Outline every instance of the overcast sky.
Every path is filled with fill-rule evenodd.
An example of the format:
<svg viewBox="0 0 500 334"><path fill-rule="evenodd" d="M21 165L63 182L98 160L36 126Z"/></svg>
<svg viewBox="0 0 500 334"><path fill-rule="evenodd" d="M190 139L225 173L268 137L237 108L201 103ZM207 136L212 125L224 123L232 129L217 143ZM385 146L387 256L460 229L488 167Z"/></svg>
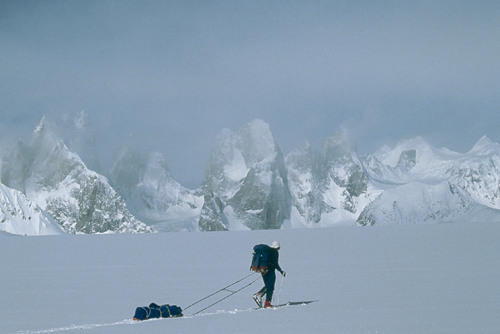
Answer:
<svg viewBox="0 0 500 334"><path fill-rule="evenodd" d="M432 145L466 153L483 135L500 143L500 1L435 1L188 1L4 1L0 2L0 139L22 138L31 132L44 115L52 121L71 118L84 111L96 136L99 150L104 157L111 156L121 145L132 145L162 152L176 179L189 189L199 186L216 135L225 127L235 131L257 117L267 122L286 155L305 140L318 150L323 140L342 127L347 129L360 154L373 151L383 145L421 135Z"/></svg>

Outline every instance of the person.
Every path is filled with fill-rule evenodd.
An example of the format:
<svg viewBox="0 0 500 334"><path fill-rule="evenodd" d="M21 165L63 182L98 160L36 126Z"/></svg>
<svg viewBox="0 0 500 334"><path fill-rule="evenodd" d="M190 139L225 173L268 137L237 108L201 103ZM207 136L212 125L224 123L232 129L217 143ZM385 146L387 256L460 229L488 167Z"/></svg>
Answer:
<svg viewBox="0 0 500 334"><path fill-rule="evenodd" d="M271 303L273 293L276 279L276 275L275 270L279 271L284 278L286 273L282 270L279 264L279 256L280 244L278 241L274 241L270 247L269 262L268 272L262 273L262 277L264 282L264 287L260 291L256 293L253 297L256 303L262 308L262 299L265 294L266 296L264 307L269 308L274 307Z"/></svg>

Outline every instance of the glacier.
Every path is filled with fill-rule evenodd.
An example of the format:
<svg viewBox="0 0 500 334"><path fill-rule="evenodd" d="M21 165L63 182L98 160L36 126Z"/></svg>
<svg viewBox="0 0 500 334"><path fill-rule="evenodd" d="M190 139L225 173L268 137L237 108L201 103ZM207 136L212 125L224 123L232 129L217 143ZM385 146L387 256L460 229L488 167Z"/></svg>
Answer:
<svg viewBox="0 0 500 334"><path fill-rule="evenodd" d="M33 334L37 333L128 334L172 333L285 333L289 334L320 333L366 334L370 333L401 334L423 334L497 333L500 327L499 278L500 246L498 242L500 223L470 223L387 226L369 228L348 227L209 233L165 233L70 236L50 236L38 238L14 237L0 234L0 296L0 333ZM248 275L253 245L260 243L270 243L275 239L281 242L280 264L287 274L283 281L278 273L274 303L317 300L309 305L256 310L252 295L262 287L262 279L256 274L230 288L233 292L257 278L254 284L197 315L191 314L232 293L224 291L186 310L188 305ZM175 304L185 309L184 318L132 321L136 306L147 306L150 302Z"/></svg>

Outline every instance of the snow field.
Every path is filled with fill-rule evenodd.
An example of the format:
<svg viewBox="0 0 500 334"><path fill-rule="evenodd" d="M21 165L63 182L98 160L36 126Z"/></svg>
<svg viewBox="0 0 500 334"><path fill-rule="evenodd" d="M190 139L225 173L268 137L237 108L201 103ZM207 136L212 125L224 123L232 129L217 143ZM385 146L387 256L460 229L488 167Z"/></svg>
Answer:
<svg viewBox="0 0 500 334"><path fill-rule="evenodd" d="M37 237L23 237L0 234L0 333L152 333L156 332L219 333L497 333L500 329L499 243L500 224L491 223L458 223L414 226L343 227L316 229L304 229L199 233L174 233L106 235L68 235ZM280 263L286 274L279 302L319 300L308 305L291 306L270 310L257 310L251 297L262 285L261 280L196 316L189 316L207 304L194 306L184 312L187 317L136 322L131 321L136 307L151 303L179 305L184 308L194 302L249 274L252 246L258 243L270 243L275 239L281 242ZM275 303L278 296L281 277L277 274ZM243 285L258 277L254 273Z"/></svg>

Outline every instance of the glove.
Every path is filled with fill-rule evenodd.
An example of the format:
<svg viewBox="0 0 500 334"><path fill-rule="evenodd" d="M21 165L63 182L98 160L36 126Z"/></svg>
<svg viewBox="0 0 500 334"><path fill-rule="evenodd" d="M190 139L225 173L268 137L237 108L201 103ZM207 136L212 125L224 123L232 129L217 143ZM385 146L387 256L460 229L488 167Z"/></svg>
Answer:
<svg viewBox="0 0 500 334"><path fill-rule="evenodd" d="M285 271L281 271L282 276L285 277L286 276L286 272Z"/></svg>

